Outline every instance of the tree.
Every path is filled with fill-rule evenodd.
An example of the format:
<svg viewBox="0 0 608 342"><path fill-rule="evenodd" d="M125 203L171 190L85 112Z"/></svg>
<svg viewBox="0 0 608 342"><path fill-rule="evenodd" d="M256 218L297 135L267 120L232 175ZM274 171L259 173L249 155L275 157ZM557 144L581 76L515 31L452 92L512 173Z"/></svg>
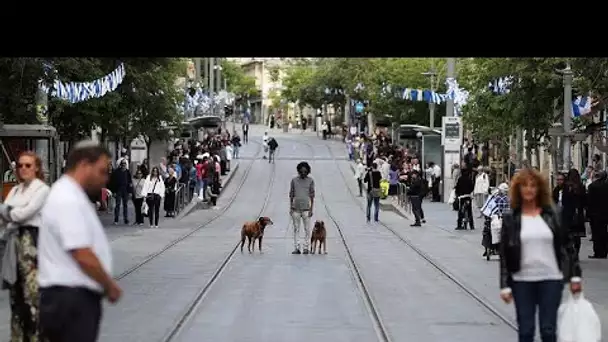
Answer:
<svg viewBox="0 0 608 342"><path fill-rule="evenodd" d="M464 121L474 132L477 138L483 141L491 140L508 146L507 140L517 129L525 130L525 138L528 144L528 159L532 150L536 150L537 157L541 139L547 135L548 128L558 119L555 110L556 100L561 98L563 91L561 83L561 76L555 72L555 68L562 60L554 58L522 58L478 59L467 59L459 72L464 75L461 79L473 95L464 111ZM498 95L488 90L488 83L495 79L511 75L513 80L509 87L509 93Z"/></svg>
<svg viewBox="0 0 608 342"><path fill-rule="evenodd" d="M129 140L140 135L144 138L149 152L152 141L167 139L169 133L167 127L172 126L181 127L182 118L178 110L178 105L184 101L183 94L175 85L176 79L181 76L186 68L186 64L184 60L172 58L151 58L129 61L131 77L125 79L120 92L122 101L118 104L127 108L130 115L128 128L124 134Z"/></svg>
<svg viewBox="0 0 608 342"><path fill-rule="evenodd" d="M331 104L340 108L344 107L346 103L346 98L342 92L335 92L325 93L325 89L340 89L344 91L354 100L369 100L368 110L376 114L380 118L385 117L404 123L428 124L428 104L424 102L413 102L404 100L393 95L387 96L383 95L382 89L387 84L392 86L393 91L401 87L408 87L416 89L428 89L430 85L429 79L422 74L433 67L439 71L433 86L438 92L445 91L445 86L439 82L445 72L445 65L444 60L416 58L327 58L312 60L300 60L293 63L287 69L283 84L286 88L283 94L288 101L306 104L314 108L319 108L324 104ZM355 92L358 83L364 84L365 89ZM438 107L437 114L442 110Z"/></svg>
<svg viewBox="0 0 608 342"><path fill-rule="evenodd" d="M16 124L33 123L37 122L35 105L36 101L35 98L38 88L39 81L44 79L43 58L0 58L0 114L4 123Z"/></svg>
<svg viewBox="0 0 608 342"><path fill-rule="evenodd" d="M232 61L224 59L222 62L222 66L223 74L226 80L228 91L235 94L236 96L245 98L259 95L259 90L256 86L255 78L249 75L246 75L240 65Z"/></svg>

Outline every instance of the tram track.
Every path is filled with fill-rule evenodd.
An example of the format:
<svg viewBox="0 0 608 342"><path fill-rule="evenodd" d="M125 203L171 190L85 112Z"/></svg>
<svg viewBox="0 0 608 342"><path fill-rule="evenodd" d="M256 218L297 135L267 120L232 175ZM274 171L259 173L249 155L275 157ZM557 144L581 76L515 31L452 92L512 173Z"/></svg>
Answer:
<svg viewBox="0 0 608 342"><path fill-rule="evenodd" d="M163 254L191 236L207 227L222 217L232 206L235 203L241 189L247 181L248 176L255 163L255 159L249 165L245 171L241 180L227 204L215 215L195 228L181 235L177 238L173 240L160 249L148 255L141 261L131 267L115 277L116 280L120 280L124 279ZM255 153L256 159L262 151L261 143Z"/></svg>
<svg viewBox="0 0 608 342"><path fill-rule="evenodd" d="M191 319L195 316L198 311L198 309L215 283L216 283L233 259L239 248L240 244L240 238L239 240L220 263L209 279L200 289L197 293L194 298L179 317L177 321L170 329L160 341L165 342L175 341L180 335L183 330L188 324ZM261 216L267 208L272 193L276 170L275 164L271 164L271 174L268 184L267 191L260 210L256 217ZM259 144L261 150L262 144Z"/></svg>
<svg viewBox="0 0 608 342"><path fill-rule="evenodd" d="M359 291L364 300L366 308L372 322L379 341L384 342L391 342L393 341L384 323L377 306L372 296L368 286L364 279L359 266L348 244L346 236L343 231L342 226L336 217L332 213L327 201L322 190L319 192L325 210L329 218L337 229L340 240L345 250L349 267L356 282ZM315 165L317 160L313 157L315 155L313 146L307 143L297 142L309 147L312 153L313 158L310 158ZM330 150L330 154L333 158L333 155ZM319 188L324 189L321 185Z"/></svg>
<svg viewBox="0 0 608 342"><path fill-rule="evenodd" d="M418 247L410 240L404 237L393 228L380 220L378 223L384 228L394 235L399 241L417 254L443 276L462 290L470 297L513 330L517 331L517 324L494 307L490 302L461 280L455 275L428 254ZM347 178L337 162L333 162L336 166L344 184L350 195L351 200L356 203L359 208L365 213L365 209L361 204L358 197L353 191L350 186ZM330 146L326 145L325 146L335 161L335 157ZM328 215L334 220L328 209ZM342 236L342 232L339 228L338 230ZM308 145L310 146L312 150L312 145Z"/></svg>

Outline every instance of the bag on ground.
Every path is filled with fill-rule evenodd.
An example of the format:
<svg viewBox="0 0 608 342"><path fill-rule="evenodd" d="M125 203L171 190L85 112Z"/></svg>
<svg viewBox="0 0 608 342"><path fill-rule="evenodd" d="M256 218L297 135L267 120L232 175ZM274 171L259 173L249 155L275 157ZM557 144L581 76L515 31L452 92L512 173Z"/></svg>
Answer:
<svg viewBox="0 0 608 342"><path fill-rule="evenodd" d="M601 341L601 325L600 320L591 303L585 299L582 293L574 295L570 294L568 300L560 305L558 312L558 321L557 332L558 342L597 342Z"/></svg>

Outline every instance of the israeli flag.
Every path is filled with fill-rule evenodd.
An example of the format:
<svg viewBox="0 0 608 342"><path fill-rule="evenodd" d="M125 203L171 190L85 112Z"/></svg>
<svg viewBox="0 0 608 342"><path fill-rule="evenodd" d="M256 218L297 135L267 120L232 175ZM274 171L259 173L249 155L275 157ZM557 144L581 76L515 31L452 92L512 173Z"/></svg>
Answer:
<svg viewBox="0 0 608 342"><path fill-rule="evenodd" d="M583 116L589 114L591 111L591 100L588 96L582 97L584 96L579 96L573 101L572 106L572 116L575 117Z"/></svg>

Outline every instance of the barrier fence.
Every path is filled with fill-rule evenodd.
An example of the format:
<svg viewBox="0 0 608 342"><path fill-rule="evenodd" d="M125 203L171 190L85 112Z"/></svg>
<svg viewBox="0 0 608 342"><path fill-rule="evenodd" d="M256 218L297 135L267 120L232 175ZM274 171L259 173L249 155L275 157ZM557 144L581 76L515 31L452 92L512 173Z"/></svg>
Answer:
<svg viewBox="0 0 608 342"><path fill-rule="evenodd" d="M398 204L406 213L411 214L412 212L411 203L409 198L407 195L407 186L403 183L399 183L398 190L397 198L398 200Z"/></svg>
<svg viewBox="0 0 608 342"><path fill-rule="evenodd" d="M189 204L192 199L193 195L193 191L190 191L190 187L191 181L188 181L188 183L179 183L175 196L174 213L177 215L180 211L184 209L187 204Z"/></svg>

